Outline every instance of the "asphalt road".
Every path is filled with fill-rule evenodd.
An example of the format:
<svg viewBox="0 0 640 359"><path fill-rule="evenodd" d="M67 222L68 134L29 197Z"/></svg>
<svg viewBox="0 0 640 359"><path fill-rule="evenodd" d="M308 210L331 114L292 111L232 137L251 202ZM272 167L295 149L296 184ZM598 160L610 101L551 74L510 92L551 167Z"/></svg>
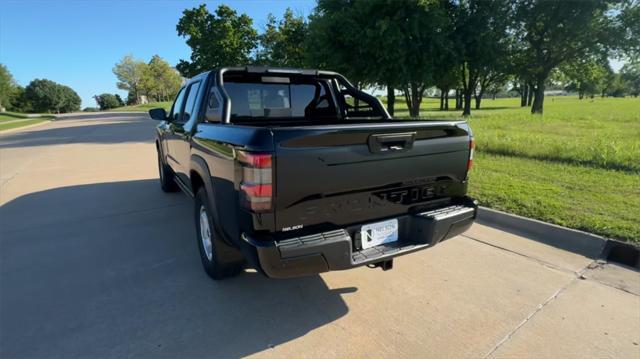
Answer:
<svg viewBox="0 0 640 359"><path fill-rule="evenodd" d="M191 203L183 194L163 194L158 185L153 140L154 122L144 115L114 114L83 115L0 136L0 358L90 358L135 357L226 358L254 355L262 357L519 358L640 358L640 273L604 263L478 224L467 233L434 248L397 259L392 272L363 268L292 280L270 280L250 271L230 280L214 282L201 269L196 246Z"/></svg>

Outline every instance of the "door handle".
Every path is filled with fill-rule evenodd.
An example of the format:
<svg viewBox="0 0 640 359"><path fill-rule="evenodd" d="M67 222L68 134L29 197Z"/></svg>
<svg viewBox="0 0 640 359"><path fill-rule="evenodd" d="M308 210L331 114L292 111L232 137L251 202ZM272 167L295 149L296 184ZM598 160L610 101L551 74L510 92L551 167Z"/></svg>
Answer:
<svg viewBox="0 0 640 359"><path fill-rule="evenodd" d="M406 151L411 149L415 140L416 132L408 132L406 133L374 134L370 135L368 141L369 149L371 153L389 153Z"/></svg>

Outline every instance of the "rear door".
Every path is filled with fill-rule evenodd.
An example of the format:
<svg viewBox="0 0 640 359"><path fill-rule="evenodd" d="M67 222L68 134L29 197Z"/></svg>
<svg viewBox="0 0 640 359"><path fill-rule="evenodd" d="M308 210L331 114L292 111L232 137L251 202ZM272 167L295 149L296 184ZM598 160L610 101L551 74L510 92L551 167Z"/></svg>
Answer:
<svg viewBox="0 0 640 359"><path fill-rule="evenodd" d="M469 132L465 122L440 122L398 121L398 123L273 128L276 147L276 189L275 198L277 230L326 225L344 225L381 219L401 214L424 207L436 200L465 194L467 163L469 156Z"/></svg>

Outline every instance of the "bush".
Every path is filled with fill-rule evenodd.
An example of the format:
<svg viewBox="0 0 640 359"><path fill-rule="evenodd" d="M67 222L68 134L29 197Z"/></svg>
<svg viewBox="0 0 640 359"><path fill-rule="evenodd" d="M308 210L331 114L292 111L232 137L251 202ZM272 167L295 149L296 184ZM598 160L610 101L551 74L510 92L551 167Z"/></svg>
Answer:
<svg viewBox="0 0 640 359"><path fill-rule="evenodd" d="M96 112L100 110L99 108L95 107L86 107L81 111L86 112Z"/></svg>
<svg viewBox="0 0 640 359"><path fill-rule="evenodd" d="M115 95L106 93L102 93L104 94L93 96L101 110L106 110L115 108L120 107L124 105L122 100L119 95Z"/></svg>
<svg viewBox="0 0 640 359"><path fill-rule="evenodd" d="M81 100L77 93L71 88L46 79L37 79L30 82L26 88L24 93L25 101L29 103L31 110L35 112L47 112L62 113L76 111L80 110Z"/></svg>

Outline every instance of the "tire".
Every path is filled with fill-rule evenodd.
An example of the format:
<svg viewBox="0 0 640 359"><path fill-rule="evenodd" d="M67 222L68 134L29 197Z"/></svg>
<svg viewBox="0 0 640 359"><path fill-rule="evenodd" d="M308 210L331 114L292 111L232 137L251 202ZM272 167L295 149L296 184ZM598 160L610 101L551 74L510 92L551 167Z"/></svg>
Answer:
<svg viewBox="0 0 640 359"><path fill-rule="evenodd" d="M223 241L219 231L215 225L211 215L211 210L205 189L201 188L197 193L195 198L194 215L195 219L197 243L199 250L201 261L205 271L211 278L218 280L236 275L243 271L244 267L244 260L240 251L232 247Z"/></svg>
<svg viewBox="0 0 640 359"><path fill-rule="evenodd" d="M179 189L177 185L174 180L174 174L170 167L164 163L160 151L158 151L158 163L159 177L161 188L164 192L175 192Z"/></svg>

